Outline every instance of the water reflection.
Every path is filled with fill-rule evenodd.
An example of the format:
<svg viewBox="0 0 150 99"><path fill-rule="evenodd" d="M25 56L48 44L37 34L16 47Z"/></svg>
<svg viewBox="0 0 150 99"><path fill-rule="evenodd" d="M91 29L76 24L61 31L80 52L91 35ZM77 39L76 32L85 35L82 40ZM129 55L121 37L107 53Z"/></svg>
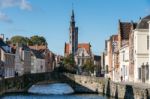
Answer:
<svg viewBox="0 0 150 99"><path fill-rule="evenodd" d="M79 94L65 95L42 95L28 94L24 94L19 93L15 94L8 94L0 98L5 99L112 99L114 98L109 98L105 96L93 94Z"/></svg>
<svg viewBox="0 0 150 99"><path fill-rule="evenodd" d="M69 94L74 93L74 91L68 84L64 83L55 83L53 84L47 84L37 85L33 85L28 91L29 93L40 94L53 94L57 95L60 94L58 95L63 94Z"/></svg>

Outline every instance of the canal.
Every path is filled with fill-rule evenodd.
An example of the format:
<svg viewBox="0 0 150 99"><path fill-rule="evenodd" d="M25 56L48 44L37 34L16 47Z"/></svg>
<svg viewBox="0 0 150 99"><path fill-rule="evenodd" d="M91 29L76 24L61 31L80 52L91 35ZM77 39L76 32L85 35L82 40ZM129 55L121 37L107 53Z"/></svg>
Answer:
<svg viewBox="0 0 150 99"><path fill-rule="evenodd" d="M110 98L105 96L94 94L78 94L64 95L37 95L33 94L21 93L16 93L14 94L7 94L4 96L0 98L3 99L112 99L114 98Z"/></svg>
<svg viewBox="0 0 150 99"><path fill-rule="evenodd" d="M74 92L74 91L68 84L64 83L56 83L52 84L42 84L34 85L30 88L29 88L28 92L24 93L9 93L5 94L2 96L0 96L0 99L112 99L114 98L109 98L109 97L98 94L79 94L78 92L78 94Z"/></svg>

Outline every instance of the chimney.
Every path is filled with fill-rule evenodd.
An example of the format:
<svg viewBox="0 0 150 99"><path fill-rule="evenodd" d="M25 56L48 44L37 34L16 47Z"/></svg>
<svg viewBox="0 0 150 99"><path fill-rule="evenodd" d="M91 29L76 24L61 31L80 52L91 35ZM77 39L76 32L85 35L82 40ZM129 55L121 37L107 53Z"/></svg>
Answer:
<svg viewBox="0 0 150 99"><path fill-rule="evenodd" d="M0 39L4 40L4 34L0 34Z"/></svg>

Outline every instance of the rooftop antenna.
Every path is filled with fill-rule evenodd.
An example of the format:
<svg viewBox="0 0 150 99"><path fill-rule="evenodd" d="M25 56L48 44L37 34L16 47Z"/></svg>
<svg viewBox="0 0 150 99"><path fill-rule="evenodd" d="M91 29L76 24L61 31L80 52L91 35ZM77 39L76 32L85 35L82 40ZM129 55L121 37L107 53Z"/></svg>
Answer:
<svg viewBox="0 0 150 99"><path fill-rule="evenodd" d="M73 22L74 20L74 6L72 2L72 13L71 18Z"/></svg>
<svg viewBox="0 0 150 99"><path fill-rule="evenodd" d="M72 11L74 8L74 4L72 2Z"/></svg>

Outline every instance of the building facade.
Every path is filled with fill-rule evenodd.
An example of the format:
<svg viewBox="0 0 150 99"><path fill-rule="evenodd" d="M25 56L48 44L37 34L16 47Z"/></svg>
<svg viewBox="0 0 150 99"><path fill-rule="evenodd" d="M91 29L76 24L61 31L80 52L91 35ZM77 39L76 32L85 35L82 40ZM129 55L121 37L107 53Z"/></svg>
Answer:
<svg viewBox="0 0 150 99"><path fill-rule="evenodd" d="M40 73L48 71L45 69L47 69L45 65L45 62L44 55L42 54L43 53L38 50L31 49L31 73Z"/></svg>
<svg viewBox="0 0 150 99"><path fill-rule="evenodd" d="M16 50L15 53L15 71L18 72L16 73L20 75L27 74L31 73L31 52L29 47L25 45L17 45L15 49Z"/></svg>
<svg viewBox="0 0 150 99"><path fill-rule="evenodd" d="M109 39L105 41L105 77L108 78L112 79L112 73L111 75L112 71L111 73L112 63L112 52L111 48L112 50L111 39Z"/></svg>
<svg viewBox="0 0 150 99"><path fill-rule="evenodd" d="M149 64L150 60L149 53L150 53L149 49L150 43L149 39L150 29L150 15L147 16L141 19L136 23L131 21L132 22L121 22L119 19L118 31L117 46L114 46L113 34L107 42L106 40L105 47L105 73L106 71L105 77L109 78L114 81L118 82L119 81L131 82L140 83L150 83L150 69Z"/></svg>
<svg viewBox="0 0 150 99"><path fill-rule="evenodd" d="M15 71L15 54L12 53L11 48L11 47L4 42L3 39L0 39L0 52L1 66L1 67L4 69L0 71L3 71L3 75L2 73L1 75L6 78L13 77L14 77Z"/></svg>
<svg viewBox="0 0 150 99"><path fill-rule="evenodd" d="M148 22L150 19L150 15L145 17L141 19L140 19L135 30L134 31L134 68L135 66L134 71L134 81L137 82L149 83L149 78L150 80L149 75L150 75L149 72L149 62L148 64L149 60L149 26Z"/></svg>

